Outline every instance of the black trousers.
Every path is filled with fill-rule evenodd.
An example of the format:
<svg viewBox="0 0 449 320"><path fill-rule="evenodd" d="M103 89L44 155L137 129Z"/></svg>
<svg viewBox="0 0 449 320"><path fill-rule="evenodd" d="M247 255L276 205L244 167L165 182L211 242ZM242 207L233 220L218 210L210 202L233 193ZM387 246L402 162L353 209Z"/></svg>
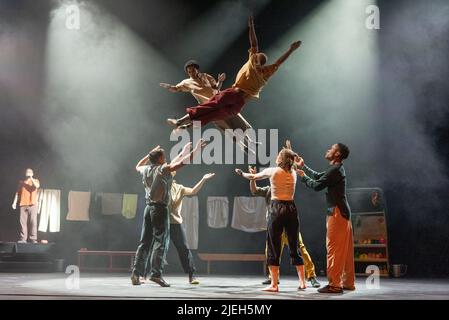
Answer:
<svg viewBox="0 0 449 320"><path fill-rule="evenodd" d="M288 241L291 261L291 265L304 265L298 243L299 225L299 221L296 206L294 201L286 201L272 200L270 206L270 211L267 229L267 265L272 266L279 266L280 264L282 237L283 230L285 229Z"/></svg>
<svg viewBox="0 0 449 320"><path fill-rule="evenodd" d="M151 267L150 274L151 277L159 278L162 277L164 263L169 245L169 236L170 228L168 207L163 204L153 203L146 206L144 213L144 220L140 242L136 254L135 263L133 271L137 276L145 276L145 265L148 256L150 264Z"/></svg>
<svg viewBox="0 0 449 320"><path fill-rule="evenodd" d="M170 240L175 246L177 250L184 272L190 275L194 274L196 270L194 263L193 257L191 251L187 247L187 243L185 231L181 224L170 224Z"/></svg>
<svg viewBox="0 0 449 320"><path fill-rule="evenodd" d="M186 237L185 230L183 229L181 224L170 224L170 241L174 244L179 256L182 267L185 273L191 275L195 275L196 269L192 253L187 247L187 242ZM150 272L151 262L148 256L145 268L145 278Z"/></svg>

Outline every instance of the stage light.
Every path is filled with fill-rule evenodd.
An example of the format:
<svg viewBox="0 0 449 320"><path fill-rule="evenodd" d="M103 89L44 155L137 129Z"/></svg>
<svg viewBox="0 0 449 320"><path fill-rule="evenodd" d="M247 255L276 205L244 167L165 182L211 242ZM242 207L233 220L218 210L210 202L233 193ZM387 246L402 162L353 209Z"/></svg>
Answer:
<svg viewBox="0 0 449 320"><path fill-rule="evenodd" d="M283 112L274 114L273 123L281 121L281 117L289 114L296 124L295 129L290 134L293 140L296 135L303 141L314 141L313 145L309 143L309 153L320 155L322 147L334 144L336 139L345 141L362 156L367 163L373 162L372 152L364 152L368 139L371 150L376 150L378 141L369 137L375 137L380 125L378 94L378 55L377 30L367 28L367 21L371 14L366 12L366 7L377 4L372 0L331 0L324 3L296 25L268 50L269 60L273 62L279 56L296 40L302 40L302 45L289 59L273 77L270 84L265 91L264 104L277 107ZM277 91L278 95L270 94Z"/></svg>
<svg viewBox="0 0 449 320"><path fill-rule="evenodd" d="M260 0L250 4L245 4L241 1L224 1L219 3L194 20L175 38L174 45L170 51L176 60L183 61L191 57L195 57L201 60L201 65L203 69L211 65L232 43L243 32L247 30L247 21L250 14L256 15L270 2L267 0Z"/></svg>
<svg viewBox="0 0 449 320"><path fill-rule="evenodd" d="M141 39L122 22L103 8L91 2L61 1L51 13L48 28L46 56L46 106L43 117L48 129L47 135L55 150L60 156L66 171L93 181L103 181L114 175L120 164L129 161L128 154L139 154L138 148L146 149L149 142L144 140L141 132L148 132L146 138L161 139L167 129L160 117L151 117L151 110L157 109L160 114L162 90L159 86L160 79L174 79L177 72L170 63L153 48ZM79 14L79 20L75 17Z"/></svg>

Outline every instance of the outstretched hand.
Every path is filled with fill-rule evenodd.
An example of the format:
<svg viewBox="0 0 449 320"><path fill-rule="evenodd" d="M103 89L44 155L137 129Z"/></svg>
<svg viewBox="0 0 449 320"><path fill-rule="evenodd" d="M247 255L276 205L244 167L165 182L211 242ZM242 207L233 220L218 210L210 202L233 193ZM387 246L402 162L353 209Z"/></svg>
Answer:
<svg viewBox="0 0 449 320"><path fill-rule="evenodd" d="M302 42L300 41L295 41L297 42L293 42L290 46L290 49L293 51L297 49L301 46Z"/></svg>
<svg viewBox="0 0 449 320"><path fill-rule="evenodd" d="M235 173L238 175L242 176L243 175L243 171L240 169L235 169Z"/></svg>
<svg viewBox="0 0 449 320"><path fill-rule="evenodd" d="M226 78L226 74L224 73L222 73L218 75L218 80L219 82L223 82Z"/></svg>
<svg viewBox="0 0 449 320"><path fill-rule="evenodd" d="M201 148L204 148L207 144L207 143L204 139L200 139L197 143L195 147L195 150L197 150Z"/></svg>
<svg viewBox="0 0 449 320"><path fill-rule="evenodd" d="M248 25L249 27L253 27L254 25L254 19L252 15L250 15L248 19Z"/></svg>
<svg viewBox="0 0 449 320"><path fill-rule="evenodd" d="M169 84L165 83L160 83L159 85L163 88L164 88L172 92L177 92L177 91L176 87L173 86Z"/></svg>
<svg viewBox="0 0 449 320"><path fill-rule="evenodd" d="M215 176L215 173L208 173L204 175L203 178L205 180L211 179L211 178Z"/></svg>
<svg viewBox="0 0 449 320"><path fill-rule="evenodd" d="M251 174L256 174L257 172L256 168L254 167L248 166L249 172Z"/></svg>

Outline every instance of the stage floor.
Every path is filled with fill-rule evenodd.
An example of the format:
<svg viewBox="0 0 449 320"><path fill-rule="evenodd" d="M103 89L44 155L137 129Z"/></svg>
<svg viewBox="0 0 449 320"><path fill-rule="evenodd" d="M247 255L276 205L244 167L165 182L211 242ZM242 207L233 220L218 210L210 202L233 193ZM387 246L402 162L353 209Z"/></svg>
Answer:
<svg viewBox="0 0 449 320"><path fill-rule="evenodd" d="M297 291L297 280L292 277L281 278L280 293L266 293L259 290L264 287L261 283L262 278L254 276L200 276L201 285L188 285L186 276L176 275L167 275L166 279L172 286L168 288L162 288L155 284L149 282L140 286L131 286L129 274L123 273L118 274L102 273L81 273L79 289L69 289L74 283L71 279L67 280L69 276L63 273L36 273L32 274L20 273L0 273L0 299L143 299L193 299L197 300L206 299L281 299L328 300L365 300L376 299L401 300L406 299L429 300L449 299L449 279L390 279L380 278L380 289L368 289L365 284L365 278L358 278L356 285L358 290L340 295L327 295L318 293L316 289L310 287L303 291ZM319 278L322 284L326 283L325 278Z"/></svg>

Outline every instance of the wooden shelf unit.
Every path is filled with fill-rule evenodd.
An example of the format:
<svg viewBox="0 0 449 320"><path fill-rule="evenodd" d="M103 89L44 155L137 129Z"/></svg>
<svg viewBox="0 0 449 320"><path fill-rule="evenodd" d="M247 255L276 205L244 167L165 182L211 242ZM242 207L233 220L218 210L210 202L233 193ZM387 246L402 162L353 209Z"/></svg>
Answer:
<svg viewBox="0 0 449 320"><path fill-rule="evenodd" d="M348 188L347 193L348 197L348 201L351 207L352 215L351 219L352 221L354 236L354 257L356 276L368 276L372 273L366 273L366 268L370 265L375 265L379 267L381 277L388 277L390 273L390 262L388 248L388 241L387 218L386 212L387 210L385 198L383 191L379 188Z"/></svg>

